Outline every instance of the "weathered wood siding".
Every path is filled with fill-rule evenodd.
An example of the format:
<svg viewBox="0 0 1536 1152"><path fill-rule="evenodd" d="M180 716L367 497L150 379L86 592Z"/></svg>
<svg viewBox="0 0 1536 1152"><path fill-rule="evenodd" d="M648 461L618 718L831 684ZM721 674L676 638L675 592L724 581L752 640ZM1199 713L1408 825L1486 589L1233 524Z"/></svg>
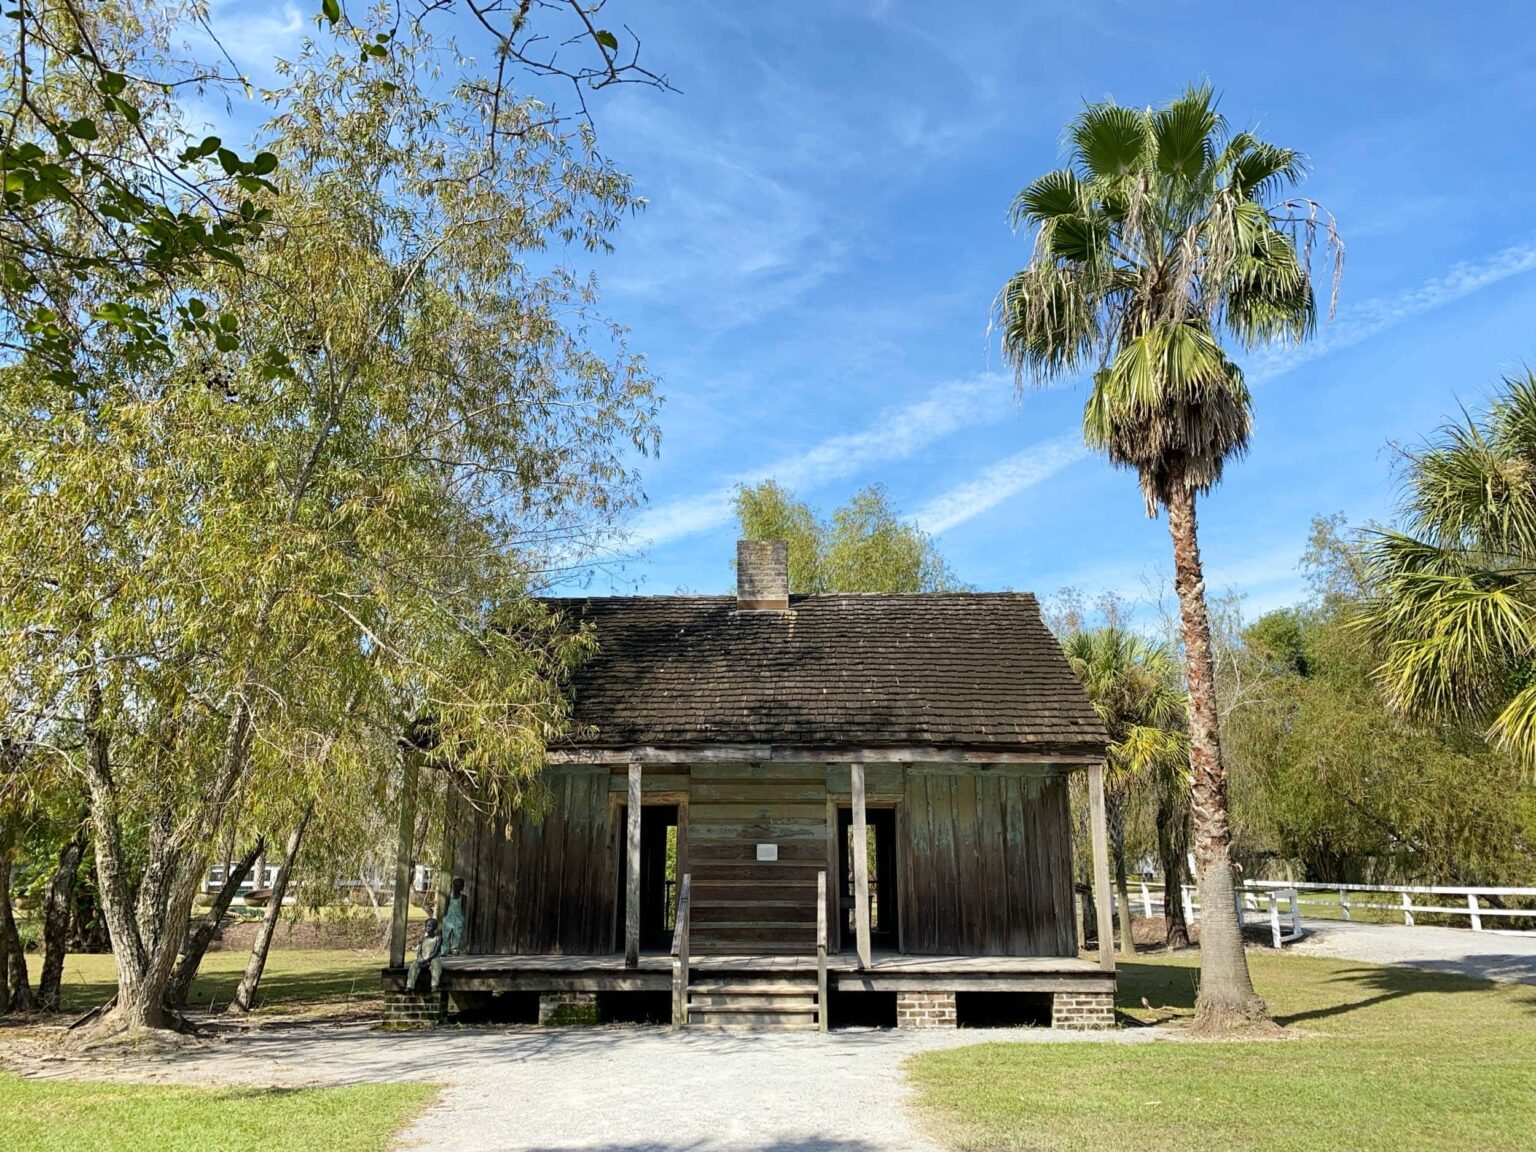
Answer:
<svg viewBox="0 0 1536 1152"><path fill-rule="evenodd" d="M899 821L903 951L916 954L957 955L1071 956L1076 954L1069 804L1066 777L996 772L951 773L914 768L907 771Z"/></svg>
<svg viewBox="0 0 1536 1152"><path fill-rule="evenodd" d="M544 778L551 795L542 819L527 814L515 815L505 836L501 822L490 820L461 803L455 806L455 826L459 831L454 872L466 878L468 893L467 951L478 954L601 954L612 949L617 859L613 855L608 771L553 771Z"/></svg>
<svg viewBox="0 0 1536 1152"><path fill-rule="evenodd" d="M866 777L870 804L895 805L901 947L908 953L934 955L1076 955L1067 777L1039 769L969 769L871 764ZM829 872L833 925L837 924L836 808L848 805L848 765L704 763L646 769L641 780L646 801L679 805L679 868L692 874L692 943L695 954L810 953L815 945L817 872ZM516 817L509 835L465 806L458 807L455 872L469 882L469 949L476 953L601 954L615 950L619 875L617 815L627 783L624 768L553 769L547 779L552 796L542 819ZM778 860L758 862L757 845L776 844Z"/></svg>
<svg viewBox="0 0 1536 1152"><path fill-rule="evenodd" d="M783 952L806 953L815 950L816 877L827 861L826 767L820 764L699 764L692 767L688 822L688 869L692 876L691 940L694 952L746 954ZM756 848L762 842L777 846L777 861L757 862Z"/></svg>

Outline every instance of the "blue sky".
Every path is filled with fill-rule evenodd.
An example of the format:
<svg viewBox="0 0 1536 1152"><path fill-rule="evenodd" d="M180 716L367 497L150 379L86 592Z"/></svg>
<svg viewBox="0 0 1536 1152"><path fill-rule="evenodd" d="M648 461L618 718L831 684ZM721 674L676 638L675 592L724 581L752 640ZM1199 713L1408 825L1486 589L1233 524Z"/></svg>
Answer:
<svg viewBox="0 0 1536 1152"><path fill-rule="evenodd" d="M1306 152L1313 172L1303 191L1335 214L1349 249L1338 313L1308 347L1246 360L1257 409L1253 449L1200 509L1209 587L1238 591L1255 614L1303 594L1297 563L1312 515L1343 511L1353 523L1391 515L1391 442L1415 441L1536 355L1536 235L1530 126L1536 119L1536 11L1529 4L1349 3L1318 12L1229 3L690 3L641 5L611 0L609 19L628 21L679 93L632 88L606 94L594 105L605 151L634 176L650 207L621 231L616 254L595 261L607 306L665 383L662 454L643 466L648 502L632 521L637 560L593 578L593 591L729 591L734 534L727 501L733 483L771 475L828 511L865 484L884 482L899 510L931 531L959 576L979 588L1115 590L1134 599L1169 566L1166 527L1145 517L1134 479L1080 449L1081 387L1029 393L1018 402L986 325L991 298L1029 252L1003 219L1017 188L1059 164L1062 127L1087 100L1160 103L1200 78L1214 83L1229 121ZM215 8L215 25L258 80L262 56L290 50L317 4L229 0Z"/></svg>

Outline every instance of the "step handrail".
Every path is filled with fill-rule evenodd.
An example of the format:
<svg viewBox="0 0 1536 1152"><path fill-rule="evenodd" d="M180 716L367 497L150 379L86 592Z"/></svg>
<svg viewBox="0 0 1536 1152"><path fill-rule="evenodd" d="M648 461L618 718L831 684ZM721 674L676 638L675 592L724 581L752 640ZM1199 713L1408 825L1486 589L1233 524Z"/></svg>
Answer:
<svg viewBox="0 0 1536 1152"><path fill-rule="evenodd" d="M683 874L680 883L671 953L673 964L673 1027L680 1028L686 1025L688 1016L689 952L689 936L691 889L691 874Z"/></svg>
<svg viewBox="0 0 1536 1152"><path fill-rule="evenodd" d="M817 1007L818 1030L827 1032L829 1025L828 984L828 920L827 897L827 874L825 870L818 872L817 887Z"/></svg>

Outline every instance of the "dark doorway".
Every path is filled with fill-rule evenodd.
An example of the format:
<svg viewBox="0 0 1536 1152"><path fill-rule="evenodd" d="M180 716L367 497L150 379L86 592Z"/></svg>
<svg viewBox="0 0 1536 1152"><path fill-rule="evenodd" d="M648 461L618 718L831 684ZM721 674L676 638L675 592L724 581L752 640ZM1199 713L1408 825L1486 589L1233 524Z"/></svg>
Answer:
<svg viewBox="0 0 1536 1152"><path fill-rule="evenodd" d="M1050 1027L1052 1020L1052 994L1048 992L962 992L956 994L956 1023L960 1028Z"/></svg>
<svg viewBox="0 0 1536 1152"><path fill-rule="evenodd" d="M643 804L641 810L640 891L640 947L646 951L666 951L670 949L675 920L677 889L677 841L678 807L672 804ZM626 929L628 864L628 808L622 805L619 809L617 848L619 857L616 938L619 952L623 950Z"/></svg>
<svg viewBox="0 0 1536 1152"><path fill-rule="evenodd" d="M866 808L866 851L869 871L871 949L895 951L899 948L897 872L895 853L896 835L895 809L891 808ZM854 885L852 862L853 840L852 810L843 807L839 812L841 940L844 952L856 948Z"/></svg>
<svg viewBox="0 0 1536 1152"><path fill-rule="evenodd" d="M829 994L829 1026L833 1028L860 1027L893 1028L897 1027L897 992L843 992L833 988Z"/></svg>

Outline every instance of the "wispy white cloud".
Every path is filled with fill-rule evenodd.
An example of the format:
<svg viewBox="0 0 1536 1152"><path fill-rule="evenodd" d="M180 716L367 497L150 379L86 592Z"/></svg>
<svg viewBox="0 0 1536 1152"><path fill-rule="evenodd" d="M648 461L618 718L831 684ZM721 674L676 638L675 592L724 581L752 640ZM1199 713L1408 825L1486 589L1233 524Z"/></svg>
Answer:
<svg viewBox="0 0 1536 1152"><path fill-rule="evenodd" d="M1261 357L1248 369L1250 381L1270 380L1303 364L1364 341L1410 319L1455 302L1491 285L1536 269L1536 246L1512 245L1484 261L1460 263L1446 273L1398 295L1369 301L1341 313L1336 323L1308 344ZM1018 452L993 463L976 476L929 500L916 514L916 521L928 532L939 533L986 513L1011 497L1046 480L1087 453L1078 436L1068 435ZM1227 578L1240 589L1257 583L1247 571ZM1248 566L1253 572L1275 570L1274 557L1267 557ZM1288 586L1296 584L1294 556L1283 577Z"/></svg>
<svg viewBox="0 0 1536 1152"><path fill-rule="evenodd" d="M795 490L811 490L831 481L855 475L875 464L910 457L923 448L965 428L995 423L1011 410L997 398L1007 396L1007 377L992 372L973 379L945 384L915 403L889 411L861 430L830 437L804 451L741 473L715 489L652 507L636 519L633 537L656 545L718 529L731 521L734 486L772 478ZM1249 375L1254 382L1270 379L1330 353L1354 345L1410 319L1455 302L1496 283L1536 269L1536 246L1514 245L1485 260L1461 264L1405 293L1366 302L1342 312L1334 325L1308 344L1250 362ZM999 459L969 479L926 500L913 517L928 532L941 533L983 515L1018 494L1044 482L1087 454L1076 432L1048 440ZM1276 580L1290 588L1297 582L1293 558ZM1276 571L1276 558L1266 557L1250 566L1256 570ZM1235 586L1258 585L1245 572L1227 580Z"/></svg>
<svg viewBox="0 0 1536 1152"><path fill-rule="evenodd" d="M268 82L275 76L274 65L279 57L293 58L303 37L316 34L319 5L307 7L293 0L216 0L211 7L209 25L219 44L241 71L259 85Z"/></svg>
<svg viewBox="0 0 1536 1152"><path fill-rule="evenodd" d="M1341 308L1335 321L1307 343L1262 355L1251 360L1248 375L1252 382L1268 380L1337 351L1359 344L1408 320L1453 303L1500 282L1536 269L1536 245L1515 244L1484 260L1458 264L1443 275L1427 280L1413 289L1392 296L1370 300L1351 308Z"/></svg>
<svg viewBox="0 0 1536 1152"><path fill-rule="evenodd" d="M933 497L918 510L914 518L919 526L929 533L941 533L977 517L1016 495L1045 481L1088 454L1080 437L1074 433L1039 443L995 462L975 477Z"/></svg>
<svg viewBox="0 0 1536 1152"><path fill-rule="evenodd" d="M828 224L821 204L797 160L754 139L743 141L704 131L672 109L647 108L643 113L628 104L616 105L604 113L617 138L643 150L655 170L640 166L637 185L651 201L651 208L626 227L616 266L604 275L608 288L616 294L650 301L691 314L713 330L749 324L803 299L843 265L846 240Z"/></svg>
<svg viewBox="0 0 1536 1152"><path fill-rule="evenodd" d="M909 457L920 449L963 428L995 421L1006 409L1006 379L991 372L972 379L946 383L914 403L885 412L864 428L827 438L808 449L736 475L729 482L707 492L652 507L639 516L632 532L635 538L658 544L720 528L730 522L735 485L772 478L794 490L808 491L825 483L857 474L875 464Z"/></svg>

